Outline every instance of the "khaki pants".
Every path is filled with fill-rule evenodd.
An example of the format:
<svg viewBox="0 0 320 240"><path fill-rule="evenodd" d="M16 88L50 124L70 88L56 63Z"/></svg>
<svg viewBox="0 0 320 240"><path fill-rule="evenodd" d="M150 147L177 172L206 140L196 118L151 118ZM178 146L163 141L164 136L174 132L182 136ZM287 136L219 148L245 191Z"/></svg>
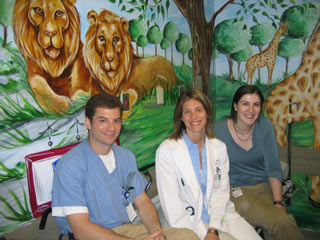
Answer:
<svg viewBox="0 0 320 240"><path fill-rule="evenodd" d="M235 205L236 211L243 217L251 224L255 226L262 227L265 240L297 240L304 239L302 234L300 230L297 226L296 222L292 215L286 214L280 209L273 205L273 201L271 189L268 183L262 183L252 186L245 186L240 188L243 194L242 196L235 198L231 195L231 200Z"/></svg>
<svg viewBox="0 0 320 240"><path fill-rule="evenodd" d="M111 229L116 233L124 236L133 238L137 239L141 239L149 235L150 234L147 230L145 226L142 224L136 224L138 225L130 224L125 224ZM183 228L168 228L164 227L163 229L163 233L166 238L166 240L199 240L199 237L191 230Z"/></svg>

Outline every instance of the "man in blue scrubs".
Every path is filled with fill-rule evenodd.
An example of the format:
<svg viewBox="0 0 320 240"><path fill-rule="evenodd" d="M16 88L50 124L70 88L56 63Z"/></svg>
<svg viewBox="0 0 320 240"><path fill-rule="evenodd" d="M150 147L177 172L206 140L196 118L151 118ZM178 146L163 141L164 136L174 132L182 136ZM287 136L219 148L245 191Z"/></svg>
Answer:
<svg viewBox="0 0 320 240"><path fill-rule="evenodd" d="M144 190L147 183L138 170L136 164L136 160L132 152L114 144L120 134L122 122L121 118L122 112L122 105L117 97L105 93L101 93L92 97L85 106L85 124L89 132L89 137L63 156L56 167L54 178L52 198L52 215L56 216L56 220L62 234L68 234L70 239L110 239L114 240L121 239L142 239L146 240L183 239L199 239L192 231L185 229L162 228L155 208ZM133 203L144 224L136 225L130 224L136 216Z"/></svg>

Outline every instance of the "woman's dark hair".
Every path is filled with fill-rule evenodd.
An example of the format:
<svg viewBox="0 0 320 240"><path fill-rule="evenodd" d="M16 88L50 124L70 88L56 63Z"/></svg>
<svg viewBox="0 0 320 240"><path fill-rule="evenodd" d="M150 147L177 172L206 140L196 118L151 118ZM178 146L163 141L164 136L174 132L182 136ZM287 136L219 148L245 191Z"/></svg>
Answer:
<svg viewBox="0 0 320 240"><path fill-rule="evenodd" d="M261 91L258 87L251 85L246 85L239 87L236 91L234 95L231 107L230 118L235 122L237 122L237 111L235 111L234 106L236 103L237 105L239 101L243 95L248 94L256 94L260 98L261 106L260 115L264 114L263 113L263 107L264 99L263 95Z"/></svg>
<svg viewBox="0 0 320 240"><path fill-rule="evenodd" d="M212 106L209 99L202 91L195 89L188 89L188 90L182 93L178 99L174 112L174 127L173 132L169 137L169 139L174 139L176 140L182 137L183 130L187 128L182 120L182 116L183 104L189 100L193 99L199 101L203 106L204 107L207 114L207 122L205 132L206 132L206 136L210 138L214 138L215 137L212 129L213 119L213 113Z"/></svg>
<svg viewBox="0 0 320 240"><path fill-rule="evenodd" d="M103 92L104 93L100 93L93 96L89 99L85 107L85 116L87 116L91 123L96 112L96 109L99 107L110 109L120 108L120 116L122 116L123 106L121 102L116 96Z"/></svg>

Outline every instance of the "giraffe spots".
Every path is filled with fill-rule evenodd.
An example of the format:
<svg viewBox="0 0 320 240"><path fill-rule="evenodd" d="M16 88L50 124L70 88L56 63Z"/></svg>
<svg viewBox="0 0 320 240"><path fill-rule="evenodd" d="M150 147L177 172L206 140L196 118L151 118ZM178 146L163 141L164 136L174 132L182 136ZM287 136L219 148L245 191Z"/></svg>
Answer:
<svg viewBox="0 0 320 240"><path fill-rule="evenodd" d="M304 91L306 88L308 84L307 79L305 76L301 77L297 82L297 84L301 91Z"/></svg>
<svg viewBox="0 0 320 240"><path fill-rule="evenodd" d="M304 70L304 71L307 75L309 71L309 68L307 66Z"/></svg>
<svg viewBox="0 0 320 240"><path fill-rule="evenodd" d="M296 91L296 87L291 83L288 88L290 92L291 91Z"/></svg>
<svg viewBox="0 0 320 240"><path fill-rule="evenodd" d="M317 107L317 112L320 112L320 102L318 102Z"/></svg>
<svg viewBox="0 0 320 240"><path fill-rule="evenodd" d="M282 104L282 100L278 99L273 102L274 106L277 106Z"/></svg>
<svg viewBox="0 0 320 240"><path fill-rule="evenodd" d="M319 97L319 93L317 92L315 92L312 97L313 99L317 99Z"/></svg>
<svg viewBox="0 0 320 240"><path fill-rule="evenodd" d="M289 111L289 106L287 104L283 109L283 114L287 114Z"/></svg>
<svg viewBox="0 0 320 240"><path fill-rule="evenodd" d="M273 108L268 106L266 108L268 115L273 115L275 112Z"/></svg>
<svg viewBox="0 0 320 240"><path fill-rule="evenodd" d="M320 68L320 58L318 58L313 62L312 69L314 71L318 69L316 68Z"/></svg>
<svg viewBox="0 0 320 240"><path fill-rule="evenodd" d="M287 119L283 118L282 121L283 124L286 124L287 123Z"/></svg>
<svg viewBox="0 0 320 240"><path fill-rule="evenodd" d="M311 57L314 56L314 50L310 48L308 48L306 52L305 52L307 57ZM310 59L307 60L310 61Z"/></svg>
<svg viewBox="0 0 320 240"><path fill-rule="evenodd" d="M288 92L288 90L286 89L282 89L281 91L280 89L279 96L286 96Z"/></svg>
<svg viewBox="0 0 320 240"><path fill-rule="evenodd" d="M314 87L320 88L320 80L318 86L316 86L316 83L319 78L319 73L315 72L311 74L312 87L313 86Z"/></svg>

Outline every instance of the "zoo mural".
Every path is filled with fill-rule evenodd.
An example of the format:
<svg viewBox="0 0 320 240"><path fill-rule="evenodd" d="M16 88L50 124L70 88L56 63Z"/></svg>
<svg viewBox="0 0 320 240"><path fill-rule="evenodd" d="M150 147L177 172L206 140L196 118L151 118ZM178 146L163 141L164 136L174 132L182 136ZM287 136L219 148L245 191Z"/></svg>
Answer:
<svg viewBox="0 0 320 240"><path fill-rule="evenodd" d="M267 100L266 113L275 127L278 145L287 145L286 130L287 124L293 122L292 143L296 146L320 148L320 52L319 0L227 0L223 1L203 0L107 0L93 0L89 2L84 0L1 0L0 5L0 112L0 236L33 219L29 202L25 160L26 155L75 143L85 138L87 134L84 124L83 106L91 95L104 91L119 96L124 105L124 120L120 143L134 152L140 168L154 162L155 149L171 132L174 105L180 93L185 89L192 87L201 88L212 100L216 120L227 116L234 91L245 83L257 85L263 92ZM294 201L288 209L296 218L299 226L320 232L320 209L314 206L320 203L319 176L294 173L292 177L295 185ZM292 108L287 104L292 100Z"/></svg>

